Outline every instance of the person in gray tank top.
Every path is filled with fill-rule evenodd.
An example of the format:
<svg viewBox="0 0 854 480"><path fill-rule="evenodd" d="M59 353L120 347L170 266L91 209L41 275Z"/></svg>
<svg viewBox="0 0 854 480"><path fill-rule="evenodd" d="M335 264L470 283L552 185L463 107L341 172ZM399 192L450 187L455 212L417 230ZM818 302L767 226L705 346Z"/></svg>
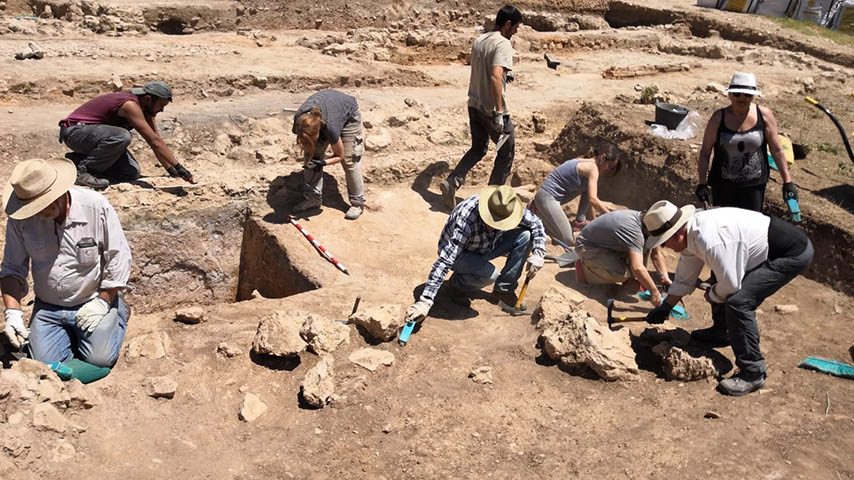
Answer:
<svg viewBox="0 0 854 480"><path fill-rule="evenodd" d="M612 144L605 144L599 149L603 153L594 152L594 158L577 158L565 162L554 170L546 179L536 193L531 207L543 221L547 234L567 247L574 244L573 233L584 228L589 222L586 218L588 207L593 206L593 219L598 214L604 214L611 210L598 199L598 179L601 174L613 176L619 171L621 164L617 156L617 149ZM581 194L575 221L570 223L561 206L567 203Z"/></svg>

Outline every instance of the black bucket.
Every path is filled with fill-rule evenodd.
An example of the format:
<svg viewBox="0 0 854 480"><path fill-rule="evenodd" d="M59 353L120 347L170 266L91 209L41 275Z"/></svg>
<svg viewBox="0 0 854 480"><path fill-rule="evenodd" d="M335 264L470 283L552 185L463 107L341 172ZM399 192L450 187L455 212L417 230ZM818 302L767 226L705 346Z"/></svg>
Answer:
<svg viewBox="0 0 854 480"><path fill-rule="evenodd" d="M663 125L671 130L675 130L681 122L688 114L689 110L684 107L678 105L661 102L657 102L655 105L655 123Z"/></svg>

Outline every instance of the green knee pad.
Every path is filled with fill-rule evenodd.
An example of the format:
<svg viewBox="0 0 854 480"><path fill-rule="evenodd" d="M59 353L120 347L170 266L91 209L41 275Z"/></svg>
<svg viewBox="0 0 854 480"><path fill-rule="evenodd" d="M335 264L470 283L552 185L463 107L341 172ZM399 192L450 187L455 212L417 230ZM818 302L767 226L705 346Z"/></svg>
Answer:
<svg viewBox="0 0 854 480"><path fill-rule="evenodd" d="M46 362L49 367L63 380L79 379L84 385L101 379L107 376L111 370L109 367L99 367L75 358L65 363L53 362Z"/></svg>

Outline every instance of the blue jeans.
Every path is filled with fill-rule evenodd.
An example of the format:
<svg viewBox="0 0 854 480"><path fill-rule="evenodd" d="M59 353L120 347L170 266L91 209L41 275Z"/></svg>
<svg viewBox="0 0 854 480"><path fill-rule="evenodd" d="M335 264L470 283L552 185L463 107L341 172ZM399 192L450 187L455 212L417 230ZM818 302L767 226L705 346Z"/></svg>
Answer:
<svg viewBox="0 0 854 480"><path fill-rule="evenodd" d="M91 333L80 330L76 324L76 315L82 304L75 307L64 307L52 305L36 300L30 326L30 349L33 359L45 362L66 362L75 357L91 364L101 367L113 367L118 357L126 331L128 318L128 307L118 295L116 301L112 306L110 311Z"/></svg>
<svg viewBox="0 0 854 480"><path fill-rule="evenodd" d="M479 254L465 251L459 255L452 268L454 273L450 278L451 286L462 291L477 291L495 281L495 291L502 292L512 292L516 289L525 262L532 248L532 239L531 232L526 229L519 228L503 232L494 249L487 254ZM504 268L500 271L489 261L504 255L508 256Z"/></svg>

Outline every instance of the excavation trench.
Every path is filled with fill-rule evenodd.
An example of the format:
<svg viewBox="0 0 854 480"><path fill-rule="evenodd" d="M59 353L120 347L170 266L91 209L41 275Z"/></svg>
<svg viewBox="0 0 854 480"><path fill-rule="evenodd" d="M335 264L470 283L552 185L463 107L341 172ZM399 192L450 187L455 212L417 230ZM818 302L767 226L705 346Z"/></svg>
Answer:
<svg viewBox="0 0 854 480"><path fill-rule="evenodd" d="M142 214L133 214L122 218L128 240L133 247L134 259L130 282L134 288L127 296L128 301L139 314L186 306L222 304L249 299L258 294L267 298L281 298L319 288L335 277L322 270L330 268L291 225L267 222L251 213L243 202L233 202L165 217Z"/></svg>

